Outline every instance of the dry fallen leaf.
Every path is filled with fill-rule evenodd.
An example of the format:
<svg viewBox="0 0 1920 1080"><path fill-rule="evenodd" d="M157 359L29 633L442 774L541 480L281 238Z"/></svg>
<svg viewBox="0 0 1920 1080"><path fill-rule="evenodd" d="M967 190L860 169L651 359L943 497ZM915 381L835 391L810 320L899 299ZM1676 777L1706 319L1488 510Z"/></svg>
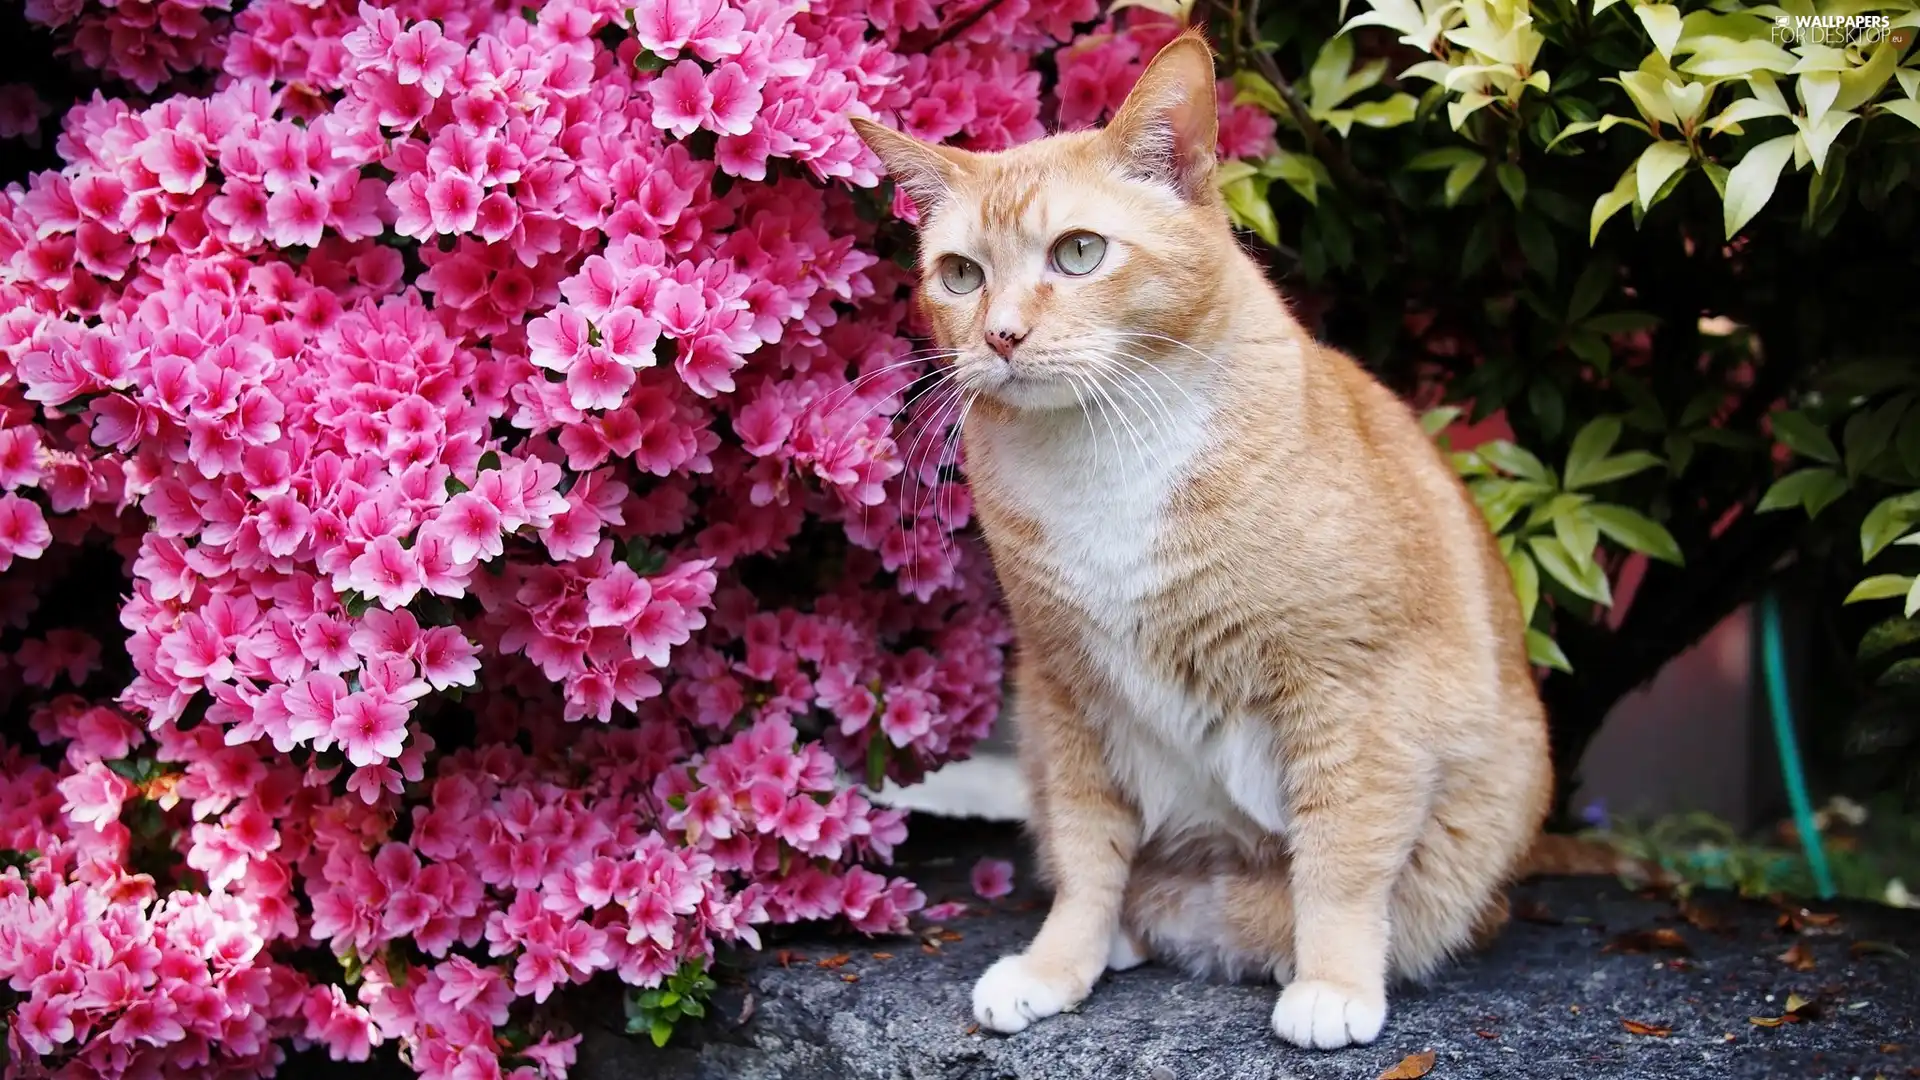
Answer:
<svg viewBox="0 0 1920 1080"><path fill-rule="evenodd" d="M746 1024L753 1016L756 1010L757 1000L754 994L750 991L745 994L740 1013L735 1026Z"/></svg>
<svg viewBox="0 0 1920 1080"><path fill-rule="evenodd" d="M1631 1034L1664 1038L1672 1035L1672 1029L1667 1026L1661 1026L1649 1024L1629 1019L1623 1019L1622 1023L1626 1030Z"/></svg>
<svg viewBox="0 0 1920 1080"><path fill-rule="evenodd" d="M969 1036L978 1034L980 1030L980 1025L976 1023L968 1026L964 1033Z"/></svg>
<svg viewBox="0 0 1920 1080"><path fill-rule="evenodd" d="M1882 1043L1879 1049L1881 1053L1888 1054L1895 1054L1901 1052L1905 1048L1903 1044L1895 1043Z"/></svg>
<svg viewBox="0 0 1920 1080"><path fill-rule="evenodd" d="M806 957L791 950L781 949L776 954L776 958L782 968L787 968L794 962L804 962Z"/></svg>
<svg viewBox="0 0 1920 1080"><path fill-rule="evenodd" d="M957 942L962 941L964 936L960 932L952 931L943 931L938 935L942 941L949 942Z"/></svg>
<svg viewBox="0 0 1920 1080"><path fill-rule="evenodd" d="M1804 1022L1819 1018L1819 1008L1815 1002L1797 993L1790 993L1786 1001L1783 1015L1776 1017L1750 1016L1750 1024L1763 1027L1777 1027L1783 1024Z"/></svg>
<svg viewBox="0 0 1920 1080"><path fill-rule="evenodd" d="M886 952L877 952L873 954L873 959L881 961L890 960L894 958L894 954Z"/></svg>
<svg viewBox="0 0 1920 1080"><path fill-rule="evenodd" d="M1475 1034L1484 1039L1489 1040L1496 1040L1501 1036L1496 1032L1485 1030L1476 1030Z"/></svg>
<svg viewBox="0 0 1920 1080"><path fill-rule="evenodd" d="M1810 971L1815 969L1817 964L1812 951L1804 941L1798 941L1778 958L1796 971Z"/></svg>
<svg viewBox="0 0 1920 1080"><path fill-rule="evenodd" d="M1691 948L1681 934L1670 928L1663 927L1654 929L1636 931L1618 935L1603 948L1602 952L1641 953L1660 951L1668 951L1684 955L1691 955Z"/></svg>
<svg viewBox="0 0 1920 1080"><path fill-rule="evenodd" d="M1436 1055L1432 1050L1406 1055L1398 1064L1380 1074L1377 1080L1419 1080L1427 1075L1434 1067Z"/></svg>
<svg viewBox="0 0 1920 1080"><path fill-rule="evenodd" d="M841 976L844 982L851 983L859 982L860 975L848 973Z"/></svg>
<svg viewBox="0 0 1920 1080"><path fill-rule="evenodd" d="M1513 910L1513 917L1520 921L1552 926L1564 925L1564 921L1553 914L1543 902L1536 900L1528 900L1520 903Z"/></svg>
<svg viewBox="0 0 1920 1080"><path fill-rule="evenodd" d="M1804 908L1794 908L1783 911L1776 922L1779 929L1790 929L1796 932L1805 932L1810 929L1819 930L1830 928L1836 925L1840 916L1836 913L1817 913Z"/></svg>
<svg viewBox="0 0 1920 1080"><path fill-rule="evenodd" d="M1704 932L1717 933L1730 930L1731 926L1724 912L1689 899L1680 905L1680 913L1689 924Z"/></svg>
<svg viewBox="0 0 1920 1080"><path fill-rule="evenodd" d="M1898 946L1891 943L1871 940L1861 940L1853 943L1850 948L1850 954L1855 957L1879 955L1893 956L1902 959L1911 959L1910 955Z"/></svg>
<svg viewBox="0 0 1920 1080"><path fill-rule="evenodd" d="M826 969L836 969L845 965L852 958L847 954L840 954L822 960L817 963L818 967Z"/></svg>
<svg viewBox="0 0 1920 1080"><path fill-rule="evenodd" d="M934 944L928 943L922 945L922 951L929 955L940 955L941 950Z"/></svg>

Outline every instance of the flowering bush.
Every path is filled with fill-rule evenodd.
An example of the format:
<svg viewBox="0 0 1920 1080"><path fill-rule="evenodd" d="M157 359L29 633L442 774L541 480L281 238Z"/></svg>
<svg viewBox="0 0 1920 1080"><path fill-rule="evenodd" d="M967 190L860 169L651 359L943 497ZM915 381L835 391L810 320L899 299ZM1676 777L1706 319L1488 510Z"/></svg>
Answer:
<svg viewBox="0 0 1920 1080"><path fill-rule="evenodd" d="M354 1062L393 1042L425 1077L564 1076L576 1042L545 1007L555 993L603 972L637 988L636 1025L663 1040L720 945L756 946L762 925L831 918L871 933L901 930L923 899L909 882L874 871L904 837L902 814L871 806L855 781L909 780L967 751L995 719L1006 630L976 550L950 432L955 412L908 335L909 203L878 194L878 164L849 132L847 114L884 116L922 137L993 150L1042 134L1044 57L1061 44L1062 122L1088 124L1113 105L1175 24L1152 13L1100 24L1097 0L940 4L925 0L553 0L540 4L399 0L385 8L334 1L31 0L27 17L59 31L76 60L158 99L97 95L66 114L57 145L64 165L0 194L0 685L40 747L0 747L0 1017L15 1069L65 1076L268 1076L293 1044ZM1228 93L1223 143L1231 153L1270 153L1275 124ZM87 622L64 598L105 568L121 633Z"/></svg>

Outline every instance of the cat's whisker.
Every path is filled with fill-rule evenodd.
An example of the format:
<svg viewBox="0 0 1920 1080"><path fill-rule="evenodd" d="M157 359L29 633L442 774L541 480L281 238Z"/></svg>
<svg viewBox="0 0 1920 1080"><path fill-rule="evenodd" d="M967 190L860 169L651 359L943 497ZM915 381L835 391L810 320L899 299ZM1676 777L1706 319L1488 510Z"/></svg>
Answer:
<svg viewBox="0 0 1920 1080"><path fill-rule="evenodd" d="M927 363L936 363L944 359L954 359L960 356L959 352L950 352L944 355L938 354L925 357L916 357L888 365L883 368L863 374L857 379L836 388L809 405L808 410L801 415L803 420L810 416L813 410L837 393L843 390L851 390L887 373L918 364ZM902 392L910 393L913 385L921 379L952 372L953 368L943 369L935 368L922 375L915 377ZM856 427L870 417L893 396L874 403L850 426Z"/></svg>
<svg viewBox="0 0 1920 1080"><path fill-rule="evenodd" d="M1228 366L1224 361L1220 360L1182 340L1166 335L1149 332L1116 330L1107 332L1117 336L1162 342L1173 345L1185 350L1215 366L1224 369Z"/></svg>
<svg viewBox="0 0 1920 1080"><path fill-rule="evenodd" d="M1154 416L1152 410L1143 409L1143 417L1152 424L1156 434L1168 435L1177 424L1170 407L1161 394L1138 372L1121 363L1115 356L1102 354L1093 358L1105 369L1111 369L1139 386L1148 396L1148 400L1159 409L1159 416ZM1147 362L1123 352L1119 354L1142 365ZM1164 418L1167 427L1162 428L1159 423Z"/></svg>
<svg viewBox="0 0 1920 1080"><path fill-rule="evenodd" d="M968 394L964 387L954 381L947 386L951 392L930 408L932 413L922 424L920 433L906 459L907 476L903 482L900 513L902 527L916 531L924 513L914 493L925 483L922 474L926 461L919 448L928 437L938 433L937 446L944 447L952 415L959 401ZM910 554L907 562L912 582L917 585L921 571L917 554ZM938 467L933 484L938 482ZM910 543L909 552L915 551Z"/></svg>
<svg viewBox="0 0 1920 1080"><path fill-rule="evenodd" d="M955 378L958 372L950 368L930 374L933 381L917 393L911 394L894 415L896 419L903 417L909 434L914 421L911 414L914 404L935 391L943 384ZM871 407L851 427L856 430L878 407L878 403ZM863 505L861 512L861 524L864 532L868 524L867 516L873 508ZM912 466L909 454L903 457L903 468L910 471ZM900 447L899 441L895 440L896 449Z"/></svg>
<svg viewBox="0 0 1920 1080"><path fill-rule="evenodd" d="M958 471L961 442L963 438L967 416L978 397L977 391L965 395L959 416L950 430L939 470L943 474L949 464ZM958 577L959 545L947 525L945 514L940 512L939 498L951 498L950 490L954 485L947 485L936 497L936 520L941 529L942 556L946 559L949 575Z"/></svg>
<svg viewBox="0 0 1920 1080"><path fill-rule="evenodd" d="M1106 396L1112 409L1127 428L1137 448L1140 462L1144 463L1162 443L1141 433L1124 407L1113 399L1111 391L1116 390L1125 395L1127 401L1139 411L1141 420L1149 426L1148 430L1151 435L1164 437L1157 419L1152 416L1151 410L1141 407L1139 400L1125 383L1102 383L1108 390ZM1115 362L1110 368L1124 376L1127 372Z"/></svg>

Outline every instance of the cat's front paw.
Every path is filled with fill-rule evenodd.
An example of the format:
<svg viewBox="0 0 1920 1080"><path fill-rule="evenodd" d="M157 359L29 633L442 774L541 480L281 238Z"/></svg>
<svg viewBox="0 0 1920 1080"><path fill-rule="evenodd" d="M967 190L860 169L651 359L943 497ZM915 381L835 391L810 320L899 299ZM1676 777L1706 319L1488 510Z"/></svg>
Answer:
<svg viewBox="0 0 1920 1080"><path fill-rule="evenodd" d="M1302 980L1289 983L1282 992L1273 1014L1273 1026L1280 1038L1298 1047L1310 1049L1335 1049L1374 1042L1382 1030L1387 1010L1384 990L1369 991L1320 980Z"/></svg>
<svg viewBox="0 0 1920 1080"><path fill-rule="evenodd" d="M1021 1032L1034 1022L1073 1008L1087 996L1091 986L1067 970L1051 970L1024 954L1005 956L988 969L975 985L972 997L974 1016L987 1029L1006 1034Z"/></svg>

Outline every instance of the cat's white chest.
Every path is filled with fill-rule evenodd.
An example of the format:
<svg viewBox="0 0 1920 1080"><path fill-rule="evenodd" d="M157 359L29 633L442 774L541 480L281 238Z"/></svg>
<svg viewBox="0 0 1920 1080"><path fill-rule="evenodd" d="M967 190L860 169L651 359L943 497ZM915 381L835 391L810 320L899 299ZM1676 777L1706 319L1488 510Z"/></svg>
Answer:
<svg viewBox="0 0 1920 1080"><path fill-rule="evenodd" d="M1098 688L1070 688L1098 705L1110 769L1141 811L1149 835L1190 831L1243 834L1284 832L1285 824L1278 755L1263 726L1237 716L1222 716L1144 659L1139 638L1152 598L1161 591L1169 572L1158 551L1169 527L1168 508L1208 445L1208 423L1198 409L1170 408L1152 416L1116 414L1111 431L1098 415L1086 425L996 432L993 450L996 487L1018 513L1039 525L1044 537L1040 558L1048 568L1051 588L1080 609L1084 651L1106 684Z"/></svg>

